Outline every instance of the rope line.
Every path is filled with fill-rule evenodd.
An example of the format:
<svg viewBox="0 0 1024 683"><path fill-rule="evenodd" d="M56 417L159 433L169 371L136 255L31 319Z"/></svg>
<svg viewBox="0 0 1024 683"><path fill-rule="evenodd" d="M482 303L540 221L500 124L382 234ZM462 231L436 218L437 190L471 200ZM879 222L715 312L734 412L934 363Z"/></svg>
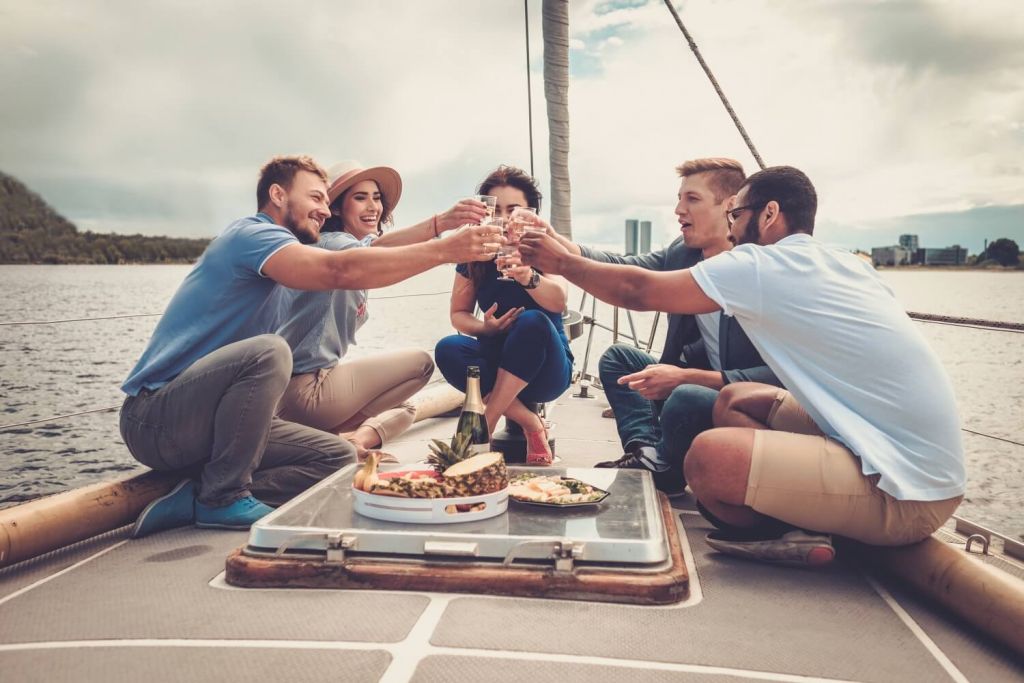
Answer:
<svg viewBox="0 0 1024 683"><path fill-rule="evenodd" d="M689 45L697 60L707 76L744 141L762 171L766 166L719 84L701 54L694 40L684 25L671 0L663 0Z"/></svg>
<svg viewBox="0 0 1024 683"><path fill-rule="evenodd" d="M0 432L13 428L42 423L48 422L52 422L63 419L87 414L113 411L121 409L121 403L113 406L88 410L69 414L53 416L48 418L39 419L4 425L0 425ZM445 381L443 377L439 377L428 382L426 386L430 386L438 384ZM424 349L429 353L433 349Z"/></svg>
<svg viewBox="0 0 1024 683"><path fill-rule="evenodd" d="M961 431L974 435L980 436L999 441L1015 445L1024 447L1024 443L979 432L965 428L961 428Z"/></svg>
<svg viewBox="0 0 1024 683"><path fill-rule="evenodd" d="M18 427L47 422L51 422L67 418L93 413L107 412L120 409L121 405L119 404L113 406L102 408L88 410L64 415L55 416L48 418L26 421L18 423L14 423L0 426L0 431Z"/></svg>
<svg viewBox="0 0 1024 683"><path fill-rule="evenodd" d="M72 417L95 413L109 412L120 409L121 404L112 406L89 410L68 414L4 425L0 425L0 433L10 429L41 423L52 422ZM974 435L983 437L1018 446L1024 447L1024 443L1005 438L984 433L961 427L961 431ZM428 382L427 387L444 381L442 377Z"/></svg>
<svg viewBox="0 0 1024 683"><path fill-rule="evenodd" d="M54 324L75 322L88 321L108 320L130 318L135 318L161 316L163 313L151 313L147 314L131 314L90 318L61 319L55 320L16 321L0 322L0 326L34 325L41 324Z"/></svg>
<svg viewBox="0 0 1024 683"><path fill-rule="evenodd" d="M1000 321L931 314L916 312L907 312L910 318L920 322L932 323L991 330L1015 332L1024 332L1024 323Z"/></svg>
<svg viewBox="0 0 1024 683"><path fill-rule="evenodd" d="M18 321L0 322L0 326L36 325L47 324L56 324L73 322L94 321L161 316L163 313L149 313L147 314L132 314L85 318L63 319L52 320ZM445 294L450 294L452 290L444 290L446 291L371 297L370 301L376 301L403 298L434 296Z"/></svg>

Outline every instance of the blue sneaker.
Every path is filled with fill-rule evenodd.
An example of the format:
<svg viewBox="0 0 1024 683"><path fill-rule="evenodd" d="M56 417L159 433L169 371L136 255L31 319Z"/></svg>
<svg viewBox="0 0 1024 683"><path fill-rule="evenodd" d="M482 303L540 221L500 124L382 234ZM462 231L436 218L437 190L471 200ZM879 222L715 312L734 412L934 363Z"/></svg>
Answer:
<svg viewBox="0 0 1024 683"><path fill-rule="evenodd" d="M255 522L273 511L272 507L266 505L250 495L235 501L228 505L220 507L208 506L197 501L195 521L197 527L204 528L237 529L242 530L247 529Z"/></svg>
<svg viewBox="0 0 1024 683"><path fill-rule="evenodd" d="M140 538L159 531L190 525L194 522L195 482L186 479L182 481L167 494L151 502L139 515L130 533L130 538Z"/></svg>

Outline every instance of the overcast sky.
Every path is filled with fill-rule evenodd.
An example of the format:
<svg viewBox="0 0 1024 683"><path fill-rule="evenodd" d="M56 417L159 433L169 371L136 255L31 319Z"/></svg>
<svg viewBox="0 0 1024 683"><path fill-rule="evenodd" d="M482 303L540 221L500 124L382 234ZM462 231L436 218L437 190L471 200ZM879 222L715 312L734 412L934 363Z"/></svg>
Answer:
<svg viewBox="0 0 1024 683"><path fill-rule="evenodd" d="M233 0L199 1L0 0L0 169L21 179L84 230L213 237L230 220L254 211L256 171L272 154L310 153L326 165L349 158L397 167L406 184L396 215L399 224L416 221L466 196L490 169L502 162L529 167L523 0L318 0L289 3ZM766 162L802 167L819 187L821 235L830 241L861 247L890 243L905 229L920 232L924 243L960 241L977 251L985 237L1024 237L1024 4L1017 0L800 1L690 0L676 5ZM575 238L587 244L619 244L625 217L654 220L656 244L670 241L677 229L672 212L678 184L673 167L698 156L735 156L751 170L755 167L662 1L572 1L571 162ZM536 175L547 189L547 143L543 93L540 0L529 0Z"/></svg>

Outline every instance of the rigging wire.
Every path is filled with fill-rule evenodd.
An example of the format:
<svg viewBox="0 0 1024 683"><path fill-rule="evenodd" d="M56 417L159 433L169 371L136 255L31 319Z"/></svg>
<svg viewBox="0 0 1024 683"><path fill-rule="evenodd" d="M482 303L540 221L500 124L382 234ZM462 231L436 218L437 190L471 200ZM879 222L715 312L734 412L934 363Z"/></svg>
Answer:
<svg viewBox="0 0 1024 683"><path fill-rule="evenodd" d="M766 166L735 112L713 74L702 56L696 43L684 25L671 0L664 0L666 5L689 45L697 60L707 76L743 139L758 165L763 170Z"/></svg>
<svg viewBox="0 0 1024 683"><path fill-rule="evenodd" d="M528 107L528 121L529 141L530 163L530 175L535 177L534 168L534 149L533 132L532 109L532 95L530 69L530 50L529 33L529 15L528 8L529 0L524 0L525 41L526 43L526 76Z"/></svg>

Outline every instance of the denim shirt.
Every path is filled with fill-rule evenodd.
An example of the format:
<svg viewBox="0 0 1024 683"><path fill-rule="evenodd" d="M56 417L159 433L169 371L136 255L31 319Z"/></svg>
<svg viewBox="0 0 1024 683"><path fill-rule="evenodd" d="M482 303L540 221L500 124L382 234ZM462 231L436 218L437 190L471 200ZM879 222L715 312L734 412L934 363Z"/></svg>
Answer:
<svg viewBox="0 0 1024 683"><path fill-rule="evenodd" d="M275 302L281 322L276 332L287 341L293 352L293 376L335 366L345 355L349 346L356 343L356 332L368 319L366 290L303 291L280 287L275 293ZM317 246L334 251L370 246L376 235L369 235L361 241L344 231L323 233Z"/></svg>

